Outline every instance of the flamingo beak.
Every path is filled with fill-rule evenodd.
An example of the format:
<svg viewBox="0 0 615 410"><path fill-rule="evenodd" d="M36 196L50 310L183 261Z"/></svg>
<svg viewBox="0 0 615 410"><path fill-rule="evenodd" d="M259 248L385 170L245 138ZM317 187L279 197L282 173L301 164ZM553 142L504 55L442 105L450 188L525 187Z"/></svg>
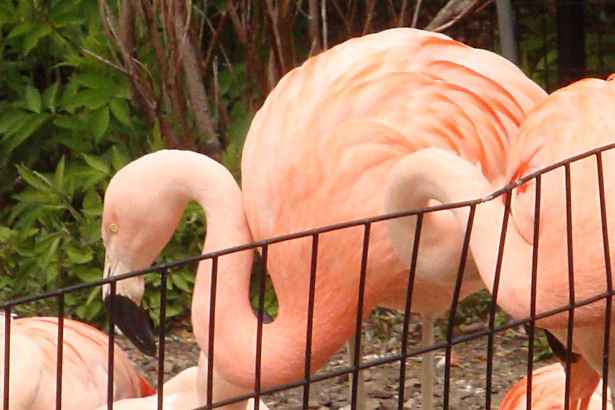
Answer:
<svg viewBox="0 0 615 410"><path fill-rule="evenodd" d="M114 323L131 342L141 351L145 354L153 357L157 357L157 346L155 340L154 332L152 328L151 321L146 311L140 306L136 304L128 297L116 294L114 295L108 295L104 297L104 304Z"/></svg>
<svg viewBox="0 0 615 410"><path fill-rule="evenodd" d="M157 349L152 323L147 312L139 305L144 291L144 281L142 276L119 280L116 285L117 292L112 294L109 284L103 285L103 300L105 307L113 322L134 345L145 354L156 357ZM131 270L122 264L120 258L115 257L114 252L109 250L105 255L104 278L130 272Z"/></svg>

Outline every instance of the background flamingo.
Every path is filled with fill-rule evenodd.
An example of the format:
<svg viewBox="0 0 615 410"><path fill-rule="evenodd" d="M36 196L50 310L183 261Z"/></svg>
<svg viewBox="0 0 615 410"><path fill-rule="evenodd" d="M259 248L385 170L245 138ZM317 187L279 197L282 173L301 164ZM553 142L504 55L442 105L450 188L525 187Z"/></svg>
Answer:
<svg viewBox="0 0 615 410"><path fill-rule="evenodd" d="M197 379L198 366L193 366L182 371L171 379L164 383L163 409L168 410L178 410L193 409L198 407L196 377ZM151 410L156 409L158 398L156 394L147 397L127 399L120 400L113 403L114 410ZM107 410L106 404L98 408L98 410Z"/></svg>
<svg viewBox="0 0 615 410"><path fill-rule="evenodd" d="M564 408L565 388L566 375L564 369L560 363L553 363L553 364L541 367L532 372L532 389L531 408L535 410L543 410L560 409ZM500 410L525 410L527 407L527 377L525 377L515 384L502 400L499 407ZM585 400L581 402L571 402L569 408L573 410L580 409L588 409L595 410L602 409L602 402L601 387L598 377L592 388ZM610 397L608 401L607 409L612 409ZM573 365L573 379L575 369ZM579 379L574 381L578 383Z"/></svg>
<svg viewBox="0 0 615 410"><path fill-rule="evenodd" d="M220 166L196 154L168 151L148 155L128 165L113 178L106 193L102 229L107 252L105 270L107 276L149 266L173 233L186 202L195 198L206 211L208 230L203 251L208 252L266 238L338 222L384 213L383 188L394 163L418 149L435 146L445 148L479 164L495 185L505 180L505 157L513 134L527 110L546 95L507 60L487 51L473 49L442 35L410 29L396 29L352 40L311 59L284 77L255 117L247 137L242 158L243 197L230 175ZM268 249L268 266L278 298L279 313L275 321L263 328L262 388L302 377L304 372L306 318L311 251L311 238L275 244ZM319 241L312 349L312 372L322 365L354 333L363 231L360 227L321 235ZM214 367L224 379L245 389L253 388L257 323L247 298L252 255L248 251L219 257L214 358ZM449 307L462 234L451 215L440 214L426 218L412 308L430 317ZM371 227L363 315L375 305L394 307L404 306L408 258L396 256L384 224ZM204 350L208 344L211 261L199 264L192 309L195 337ZM140 302L142 282L125 280L118 284L118 293ZM464 284L463 295L483 287L470 268Z"/></svg>
<svg viewBox="0 0 615 410"><path fill-rule="evenodd" d="M574 282L569 285L569 273L566 224L566 202L564 169L559 168L542 176L542 186L538 255L536 312L543 312L570 303L570 285L573 285L575 301L579 301L604 292L607 288L596 160L593 156L570 165L572 246ZM508 168L511 180L578 153L613 142L615 138L615 122L611 113L615 112L615 81L585 79L555 92L531 111L520 128L520 136L512 145ZM391 177L387 195L392 202L405 202L409 208L423 206L433 199L443 202L454 202L472 197L479 198L490 194L492 186L479 167L445 150L429 149L410 155L398 163ZM499 285L498 304L517 319L530 316L531 278L535 182L530 182L513 192L511 221L508 225ZM472 254L485 284L491 289L494 282L497 251L504 208L502 200L490 200L478 206L471 238ZM596 371L602 372L605 325L605 302L599 301L574 310L572 349L581 354ZM607 217L610 243L614 238L612 209L615 201L615 171L612 150L602 153ZM568 317L567 312L539 320L536 325L547 329L566 345ZM615 358L609 354L609 387L615 383ZM468 210L464 208L453 211L460 225L465 224ZM610 350L615 346L613 327L606 323L611 331Z"/></svg>
<svg viewBox="0 0 615 410"><path fill-rule="evenodd" d="M32 317L12 320L11 325L9 397L9 406L10 410L35 409L55 409L56 399L56 377L58 320L54 317ZM102 332L84 323L64 318L63 360L62 365L62 408L79 410L95 408L107 402L107 370L108 336ZM156 391L139 375L120 348L116 346L114 354L114 399L149 396ZM0 315L0 353L0 365L4 368L4 315ZM4 386L4 370L0 375L0 386Z"/></svg>

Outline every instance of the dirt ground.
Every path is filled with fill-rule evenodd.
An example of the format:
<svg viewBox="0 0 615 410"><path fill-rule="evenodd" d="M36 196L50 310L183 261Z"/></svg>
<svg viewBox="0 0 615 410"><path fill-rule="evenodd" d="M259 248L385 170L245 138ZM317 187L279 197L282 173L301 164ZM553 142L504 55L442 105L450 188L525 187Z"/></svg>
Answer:
<svg viewBox="0 0 615 410"><path fill-rule="evenodd" d="M459 362L451 368L449 409L485 409L485 380L487 360L487 336L455 345L453 351ZM527 363L527 336L522 328L515 328L496 334L491 399L491 408L496 408L508 390L525 375ZM363 361L368 362L384 357L400 348L402 316L382 309L377 320L367 319L363 327ZM370 368L363 371L369 398L367 405L368 409L397 409L399 378L399 364L395 362ZM164 373L165 380L187 367L196 365L199 351L188 326L172 329L166 340ZM345 375L314 383L310 388L309 409L338 409L348 405L349 377ZM404 396L404 409L421 409L419 372L421 357L412 357L407 360ZM262 400L273 409L302 409L303 389L296 388L264 396ZM118 342L149 381L155 386L156 382L157 363L154 359L146 357L135 349L122 337L118 335ZM444 348L435 352L436 376L434 391L435 408L442 408ZM331 358L326 367L320 370L319 374L345 366L347 362L344 349ZM421 326L414 316L409 328L409 347L419 347ZM473 332L485 325L478 320L468 326ZM553 359L534 363L535 368L553 361ZM454 336L463 334L459 329Z"/></svg>

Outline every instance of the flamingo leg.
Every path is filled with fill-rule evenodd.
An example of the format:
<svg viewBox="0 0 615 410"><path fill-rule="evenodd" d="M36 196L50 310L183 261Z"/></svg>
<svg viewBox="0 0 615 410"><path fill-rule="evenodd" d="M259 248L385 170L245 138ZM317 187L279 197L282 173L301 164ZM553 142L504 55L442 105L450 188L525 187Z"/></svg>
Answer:
<svg viewBox="0 0 615 410"><path fill-rule="evenodd" d="M365 383L363 373L359 372L358 375L356 397L356 410L366 410L367 395L365 387ZM355 349L360 348L356 346L355 340L355 335L353 335L346 344L346 349L347 357L348 361L352 367L360 365L360 358L358 363L355 363L354 359L355 357ZM352 402L352 387L349 391L349 403L353 403ZM355 377L352 374L351 377ZM350 409L350 404L348 406Z"/></svg>
<svg viewBox="0 0 615 410"><path fill-rule="evenodd" d="M421 378L422 400L422 409L427 410L433 410L433 381L435 376L434 367L434 359L433 352L431 351L423 354L421 365ZM422 330L421 334L423 347L434 345L434 321L429 315L422 315Z"/></svg>

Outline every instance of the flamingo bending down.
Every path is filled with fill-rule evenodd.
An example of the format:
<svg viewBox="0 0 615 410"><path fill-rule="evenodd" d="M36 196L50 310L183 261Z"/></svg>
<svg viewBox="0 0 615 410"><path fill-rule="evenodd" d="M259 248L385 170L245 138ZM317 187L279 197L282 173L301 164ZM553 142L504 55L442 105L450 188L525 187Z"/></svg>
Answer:
<svg viewBox="0 0 615 410"><path fill-rule="evenodd" d="M173 233L186 203L196 199L205 210L208 228L204 253L297 231L384 213L384 186L394 165L408 154L427 147L442 147L480 165L495 186L505 179L505 157L513 135L528 109L546 94L505 59L487 51L470 48L443 35L411 29L396 29L348 41L310 60L284 77L257 114L247 135L242 160L243 195L226 169L198 154L174 151L155 152L131 163L114 176L106 193L101 235L107 250L104 275L109 276L149 266ZM303 378L312 238L305 238L271 245L268 249L268 267L279 301L279 314L274 322L263 327L261 388ZM362 226L323 234L319 238L312 335L311 372L321 366L355 331L363 230ZM248 300L251 251L219 256L215 330L214 368L224 379L245 389L253 388L257 324ZM463 232L450 214L426 216L411 308L430 318L449 307ZM373 224L370 234L363 316L375 305L399 308L405 304L409 259L397 257L384 224ZM203 351L208 347L211 260L199 264L192 307L195 336ZM117 291L138 304L144 288L141 280L119 281ZM464 283L463 296L483 286L470 265ZM124 333L139 333L139 329L124 329ZM403 232L411 242L413 233Z"/></svg>
<svg viewBox="0 0 615 410"><path fill-rule="evenodd" d="M565 168L559 168L541 176L541 200L537 251L536 314L568 305L572 293L576 302L602 293L607 289L596 156L570 164L570 204L571 238L567 241L566 220ZM507 174L512 180L574 155L615 141L615 81L585 79L557 91L529 112L519 131L519 137L512 145ZM388 203L404 203L411 208L424 206L434 199L446 203L488 196L492 191L492 185L479 168L461 157L440 149L428 149L410 155L396 165L387 191ZM531 275L532 271L535 179L512 191L512 208L506 236L496 303L515 318L526 318L530 316ZM602 300L574 309L572 348L583 356L597 372L602 372L605 326L609 326L610 333L608 382L612 392L615 384L615 332L611 323L605 323L605 302ZM471 252L480 274L489 289L493 287L501 226L505 209L500 199L486 201L477 206L470 244ZM601 153L609 243L615 241L615 216L610 211L615 204L615 151ZM536 325L548 330L566 345L568 314L564 312L538 320ZM459 208L452 211L461 226L467 222L468 208ZM571 292L569 277L574 279ZM610 260L615 256L611 247ZM568 241L573 253L568 253Z"/></svg>
<svg viewBox="0 0 615 410"><path fill-rule="evenodd" d="M204 390L206 382L204 375L206 375L206 356L201 352L199 360L199 365L185 369L163 384L163 410L183 410L192 409L197 407L204 403L200 396ZM154 394L148 397L119 400L113 403L114 410L152 410L157 408L158 400L158 396ZM254 399L250 399L240 404L231 407L238 410L254 410ZM260 400L259 409L268 410L267 405ZM107 410L106 405L101 407L97 410Z"/></svg>
<svg viewBox="0 0 615 410"><path fill-rule="evenodd" d="M54 317L31 317L11 320L10 351L9 406L10 410L40 409L55 409L56 397L56 375L58 319ZM64 318L61 404L63 409L74 410L93 409L107 402L107 373L108 335L84 323ZM148 396L156 392L137 372L121 349L116 345L114 355L114 399ZM5 338L4 315L0 315L0 366L4 369L4 350ZM4 370L0 375L0 386L4 386Z"/></svg>
<svg viewBox="0 0 615 410"><path fill-rule="evenodd" d="M532 372L532 386L531 409L538 410L564 409L565 387L566 377L564 369L560 363L553 363L553 364L541 367ZM525 377L512 387L500 403L499 410L525 410L527 407L527 377ZM570 410L584 409L595 410L602 409L602 388L598 378L590 380L591 389L588 395L582 401L570 403ZM575 365L572 366L572 385L582 382L583 372L581 372L581 380L574 380ZM612 406L610 398L608 398L607 410L611 410ZM582 362L581 366L589 366L581 357Z"/></svg>
<svg viewBox="0 0 615 410"><path fill-rule="evenodd" d="M163 392L163 410L178 410L193 409L198 407L196 382L198 369L197 365L182 371L164 384ZM113 402L113 410L151 410L156 408L158 398L156 394L147 397L126 399ZM96 410L107 410L106 404Z"/></svg>

